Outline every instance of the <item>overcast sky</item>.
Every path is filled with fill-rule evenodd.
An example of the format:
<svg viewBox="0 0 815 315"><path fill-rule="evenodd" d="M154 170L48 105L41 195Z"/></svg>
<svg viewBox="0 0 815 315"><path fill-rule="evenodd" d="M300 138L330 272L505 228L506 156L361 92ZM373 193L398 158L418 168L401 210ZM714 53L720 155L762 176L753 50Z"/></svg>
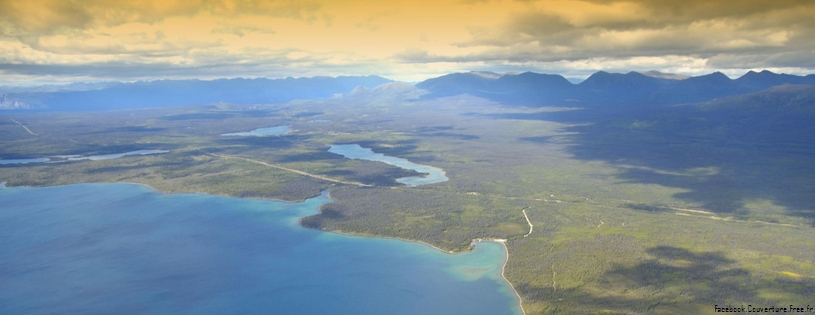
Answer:
<svg viewBox="0 0 815 315"><path fill-rule="evenodd" d="M0 0L0 85L195 78L339 76L377 74L394 80L417 81L448 73L474 70L555 73L571 78L583 78L596 71L622 72L656 70L694 76L719 71L735 78L752 69L798 74L815 73L815 0L749 0L727 1L703 0L539 0L470 0L392 1L336 0L332 1L170 0L113 1L109 0Z"/></svg>

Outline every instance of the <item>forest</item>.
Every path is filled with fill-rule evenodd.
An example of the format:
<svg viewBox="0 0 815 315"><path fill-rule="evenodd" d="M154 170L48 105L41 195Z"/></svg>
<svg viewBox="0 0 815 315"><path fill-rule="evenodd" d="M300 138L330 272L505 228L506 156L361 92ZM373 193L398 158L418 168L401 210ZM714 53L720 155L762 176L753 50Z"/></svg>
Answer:
<svg viewBox="0 0 815 315"><path fill-rule="evenodd" d="M505 275L522 297L526 314L621 314L712 313L714 304L751 304L755 305L810 304L815 293L815 208L815 166L810 161L815 148L815 94L812 86L783 86L759 92L682 105L640 105L607 107L525 106L465 94L428 98L409 88L379 95L370 91L318 100L300 100L279 104L239 105L219 104L93 112L0 113L0 139L2 160L69 155L111 154L137 150L168 150L166 154L124 157L112 160L0 165L0 180L11 186L45 186L87 182L130 182L146 184L166 192L197 192L240 197L299 201L328 189L333 202L323 206L320 214L301 220L308 227L359 235L391 237L424 242L448 251L467 251L475 238L506 238L509 256ZM354 144L391 156L444 169L450 181L414 187L403 186L394 179L421 174L377 162L347 159L327 151L331 144ZM289 134L266 137L224 137L220 134L284 125L289 126ZM535 227L531 234L524 213Z"/></svg>

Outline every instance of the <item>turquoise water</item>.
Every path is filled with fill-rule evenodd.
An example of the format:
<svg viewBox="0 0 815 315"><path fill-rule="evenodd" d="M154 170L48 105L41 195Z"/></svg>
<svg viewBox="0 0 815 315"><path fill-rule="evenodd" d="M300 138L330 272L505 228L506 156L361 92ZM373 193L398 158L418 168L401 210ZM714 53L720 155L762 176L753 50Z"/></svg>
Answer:
<svg viewBox="0 0 815 315"><path fill-rule="evenodd" d="M77 155L63 156L54 156L56 160L49 158L21 159L0 160L0 164L16 164L39 163L58 163L68 161L93 160L93 161L100 160L114 159L132 155L147 155L167 153L170 151L162 150L139 150L122 153L101 155L81 156Z"/></svg>
<svg viewBox="0 0 815 315"><path fill-rule="evenodd" d="M329 152L342 155L347 158L352 159L357 159L382 162L405 169L414 170L418 172L428 174L422 177L406 177L397 179L397 182L410 186L416 186L443 182L449 180L446 176L444 170L431 166L413 163L405 159L389 156L379 153L374 153L371 149L362 147L357 144L351 144L349 145L331 145Z"/></svg>
<svg viewBox="0 0 815 315"><path fill-rule="evenodd" d="M32 159L10 159L0 160L0 165L5 164L19 164L38 163L47 162L51 160L47 158L34 158Z"/></svg>
<svg viewBox="0 0 815 315"><path fill-rule="evenodd" d="M0 314L469 314L519 314L518 300L499 273L505 258L505 247L496 243L479 243L472 252L453 255L440 252L425 245L397 240L347 236L300 227L299 218L317 213L320 205L330 201L325 194L300 203L230 198L199 194L163 194L145 186L130 184L81 184L44 188L0 188Z"/></svg>
<svg viewBox="0 0 815 315"><path fill-rule="evenodd" d="M222 134L222 136L253 136L257 137L274 136L286 134L290 132L288 126L277 126L275 127L261 128L253 130L248 132L244 132L230 133Z"/></svg>

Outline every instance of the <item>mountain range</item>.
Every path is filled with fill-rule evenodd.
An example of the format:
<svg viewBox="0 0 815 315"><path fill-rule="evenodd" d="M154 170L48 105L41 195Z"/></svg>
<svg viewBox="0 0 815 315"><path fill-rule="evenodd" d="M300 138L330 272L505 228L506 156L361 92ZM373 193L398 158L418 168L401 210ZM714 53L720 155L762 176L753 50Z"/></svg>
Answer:
<svg viewBox="0 0 815 315"><path fill-rule="evenodd" d="M427 80L415 85L430 92L425 97L430 98L467 94L510 104L536 106L549 106L660 105L702 102L729 96L758 92L774 86L786 84L815 84L815 75L799 76L774 73L766 70L761 72L749 72L740 78L733 80L719 72L701 76L684 78L685 77L663 74L630 72L625 74L602 72L597 72L579 84L573 84L560 75L540 74L531 72L494 76L488 76L476 72L451 74Z"/></svg>
<svg viewBox="0 0 815 315"><path fill-rule="evenodd" d="M163 80L143 82L111 84L103 85L96 89L81 90L71 89L54 89L42 90L32 89L0 95L0 109L34 109L54 111L82 111L127 109L217 103L221 102L235 104L264 104L285 102L297 99L311 99L326 98L342 93L346 93L359 86L372 88L393 81L377 76L344 76L339 77L328 77L269 79L262 78L254 79L222 79L209 81L197 80Z"/></svg>
<svg viewBox="0 0 815 315"><path fill-rule="evenodd" d="M316 99L344 95L358 98L362 96L389 99L388 93L418 96L428 99L467 94L496 101L507 105L538 106L631 106L680 104L705 102L720 98L757 92L785 84L804 85L815 85L815 75L798 76L764 71L750 72L737 79L731 79L720 72L694 77L690 77L653 71L620 73L597 72L578 84L573 84L561 75L528 72L517 74L500 74L489 72L454 73L426 80L415 85L415 89L407 84L391 85L377 89L373 88L394 81L378 76L326 77L274 79L222 79L209 81L195 80L165 80L129 83L76 84L63 88L51 86L42 88L0 88L0 109L35 109L53 111L78 111L109 110L216 103L247 104L265 104L285 102L297 99Z"/></svg>

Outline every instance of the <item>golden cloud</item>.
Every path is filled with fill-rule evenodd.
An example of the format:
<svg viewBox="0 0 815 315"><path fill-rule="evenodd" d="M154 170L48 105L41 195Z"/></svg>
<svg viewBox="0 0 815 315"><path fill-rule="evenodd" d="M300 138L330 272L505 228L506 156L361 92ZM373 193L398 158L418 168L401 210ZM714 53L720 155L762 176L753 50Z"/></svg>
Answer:
<svg viewBox="0 0 815 315"><path fill-rule="evenodd" d="M0 47L0 63L21 65L7 68L6 74L34 64L61 66L78 71L84 66L100 68L115 64L118 73L128 74L121 68L132 64L133 73L164 67L178 67L194 76L196 69L233 69L232 74L255 69L268 69L270 76L286 76L294 73L331 74L369 74L360 71L374 71L414 77L471 68L536 70L602 67L597 61L614 66L635 68L645 65L657 65L690 71L701 71L709 60L710 67L750 68L783 66L811 68L809 59L800 57L815 54L815 3L810 0L676 1L648 0L491 0L375 1L282 0L264 1L240 0L143 0L121 1L99 0L0 0ZM270 62L278 63L273 67L246 67Z"/></svg>
<svg viewBox="0 0 815 315"><path fill-rule="evenodd" d="M321 4L315 1L295 1L289 0L267 1L213 0L149 0L127 1L93 0L0 0L0 19L10 21L12 25L26 32L49 32L67 29L118 25L135 22L154 23L171 17L184 16L191 16L205 12L215 16L234 17L242 15L256 15L311 20L316 20Z"/></svg>

